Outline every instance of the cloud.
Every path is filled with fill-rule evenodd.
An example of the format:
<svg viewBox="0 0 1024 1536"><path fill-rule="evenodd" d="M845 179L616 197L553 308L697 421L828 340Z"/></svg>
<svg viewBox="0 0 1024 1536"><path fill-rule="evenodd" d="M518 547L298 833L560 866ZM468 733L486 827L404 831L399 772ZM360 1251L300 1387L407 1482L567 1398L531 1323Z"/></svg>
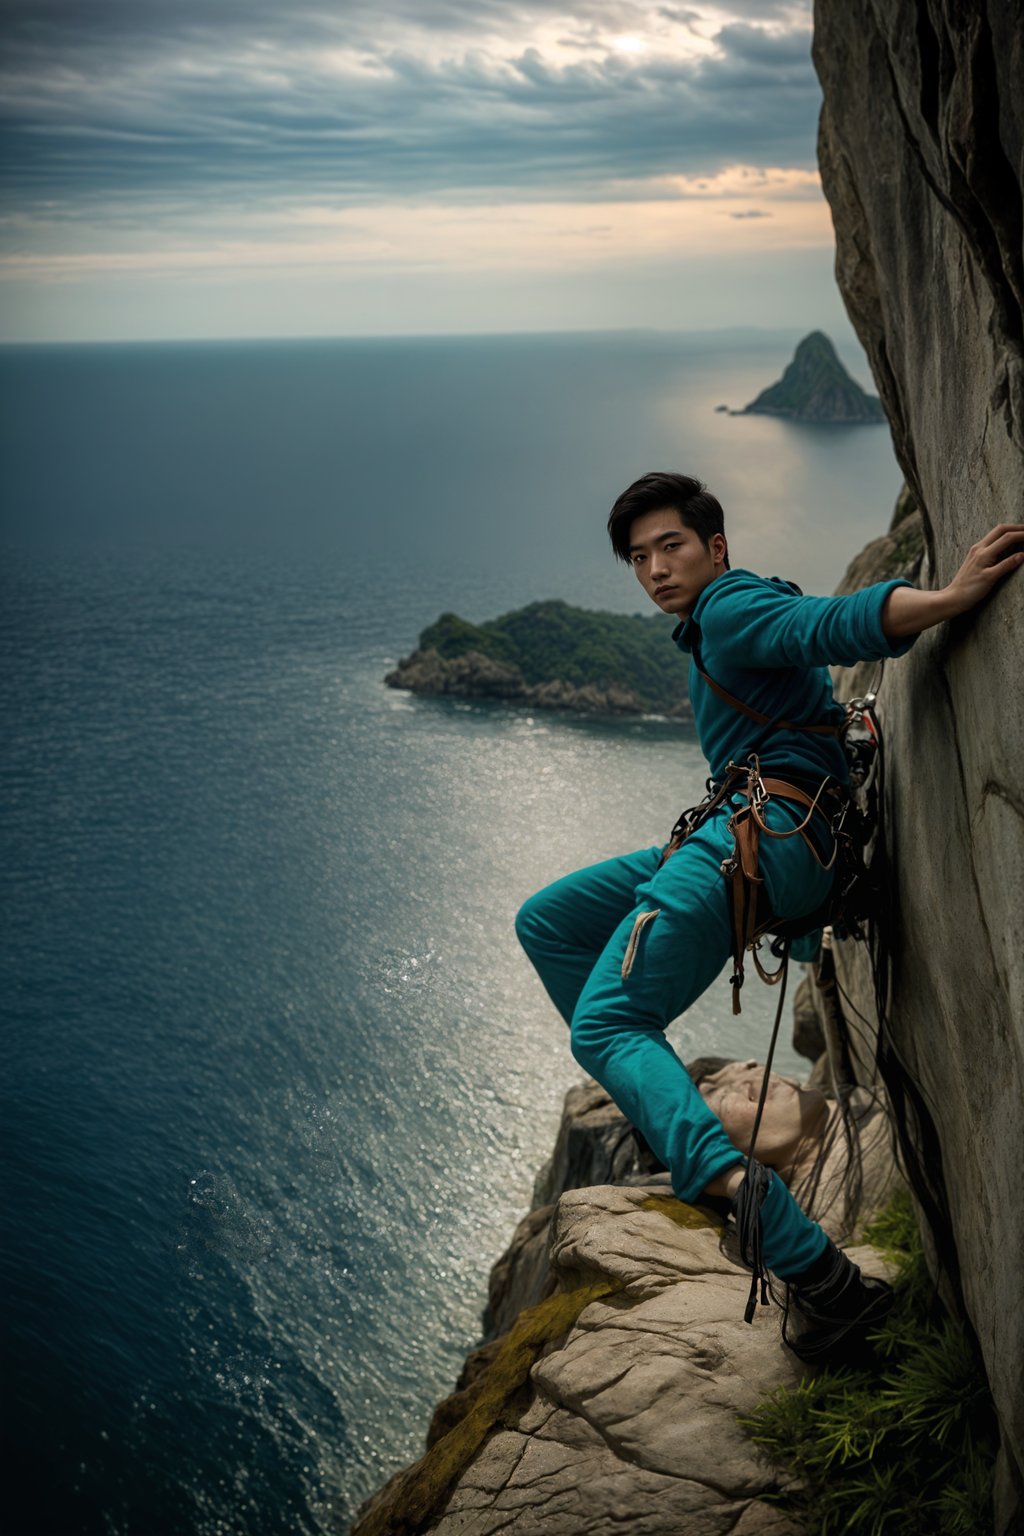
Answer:
<svg viewBox="0 0 1024 1536"><path fill-rule="evenodd" d="M551 273L632 266L646 262L749 251L749 235L722 229L722 214L741 220L770 217L768 211L746 206L753 191L781 192L763 250L830 249L832 226L815 177L805 173L736 166L715 178L690 181L656 179L636 186L634 199L599 203L505 202L477 207L438 203L415 205L399 202L351 210L312 205L295 209L285 225L236 207L226 210L232 235L226 239L221 222L198 211L156 245L146 231L107 225L90 227L87 248L68 251L58 239L50 250L37 249L30 255L0 254L0 279L61 283L99 276L186 278L202 273L234 280L248 273L377 272Z"/></svg>
<svg viewBox="0 0 1024 1536"><path fill-rule="evenodd" d="M540 0L394 0L385 7L362 0L298 0L88 0L6 0L5 59L0 75L1 181L7 208L57 217L137 217L142 203L169 211L254 202L301 205L319 199L355 206L405 199L483 202L578 198L629 197L631 184L653 176L714 175L739 162L811 168L819 92L809 61L810 24L807 6L758 1L653 8L639 0L583 0L573 8Z"/></svg>

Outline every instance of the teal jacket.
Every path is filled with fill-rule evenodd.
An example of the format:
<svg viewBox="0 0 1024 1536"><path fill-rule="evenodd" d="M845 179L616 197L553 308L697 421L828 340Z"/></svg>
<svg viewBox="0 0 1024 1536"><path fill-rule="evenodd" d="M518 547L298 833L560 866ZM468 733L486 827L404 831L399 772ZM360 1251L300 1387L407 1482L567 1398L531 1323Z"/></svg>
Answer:
<svg viewBox="0 0 1024 1536"><path fill-rule="evenodd" d="M745 569L727 570L704 589L691 615L673 630L673 641L691 657L689 688L698 736L713 778L720 780L729 761L741 763L756 747L763 769L819 779L827 773L846 783L848 773L844 750L834 737L781 729L768 731L715 695L699 675L694 656L695 648L703 668L723 689L772 719L782 718L809 724L841 722L844 710L834 699L827 667L898 656L907 653L916 636L891 642L881 629L881 610L891 589L911 584L901 579L885 581L840 598L804 596L796 585L776 577L763 578Z"/></svg>

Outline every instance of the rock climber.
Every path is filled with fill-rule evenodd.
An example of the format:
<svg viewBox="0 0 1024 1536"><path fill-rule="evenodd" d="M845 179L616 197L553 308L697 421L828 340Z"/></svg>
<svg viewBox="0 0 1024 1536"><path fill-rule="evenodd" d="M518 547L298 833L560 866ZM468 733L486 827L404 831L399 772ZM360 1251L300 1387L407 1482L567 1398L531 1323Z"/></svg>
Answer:
<svg viewBox="0 0 1024 1536"><path fill-rule="evenodd" d="M660 844L599 863L558 879L525 902L516 919L517 933L557 1010L570 1026L573 1057L608 1092L670 1173L675 1196L689 1203L708 1195L730 1200L742 1233L755 1204L760 1252L742 1256L756 1271L760 1263L785 1284L806 1325L791 1347L805 1360L817 1360L863 1336L886 1313L892 1300L884 1283L865 1276L800 1207L781 1177L738 1150L667 1040L665 1030L714 982L734 948L733 914L723 869L737 852L730 821L743 797L731 792L673 849ZM920 591L903 579L888 580L839 598L805 596L791 583L731 567L721 505L700 481L681 473L650 473L619 495L607 521L612 547L659 609L678 618L671 638L690 659L689 689L697 733L716 785L731 784L754 752L761 780L792 789L765 795L759 813L774 834L760 837L758 873L767 909L779 920L794 920L823 907L832 882L828 819L807 809L825 779L843 785L849 779L845 754L833 728L844 715L833 696L827 667L902 656L923 630L972 609L1024 561L1024 524L999 524L975 544L947 587ZM770 722L767 730L720 695L722 688Z"/></svg>

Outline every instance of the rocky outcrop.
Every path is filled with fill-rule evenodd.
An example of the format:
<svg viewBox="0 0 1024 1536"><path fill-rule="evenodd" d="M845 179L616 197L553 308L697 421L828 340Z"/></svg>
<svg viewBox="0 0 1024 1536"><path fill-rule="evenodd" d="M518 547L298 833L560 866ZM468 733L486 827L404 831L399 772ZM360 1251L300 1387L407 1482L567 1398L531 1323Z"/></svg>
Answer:
<svg viewBox="0 0 1024 1536"><path fill-rule="evenodd" d="M781 380L764 390L738 414L759 414L774 415L812 424L848 424L881 423L886 419L879 398L865 393L846 371L839 359L829 338L821 332L813 332L801 341L790 364L786 367Z"/></svg>
<svg viewBox="0 0 1024 1536"><path fill-rule="evenodd" d="M424 694L521 700L524 692L524 682L519 669L513 665L498 661L474 651L452 658L444 658L434 649L420 649L399 661L397 668L385 675L386 686Z"/></svg>
<svg viewBox="0 0 1024 1536"><path fill-rule="evenodd" d="M799 1528L763 1500L778 1485L737 1422L777 1384L798 1380L799 1364L781 1347L774 1310L748 1328L742 1315L750 1278L720 1247L719 1230L706 1214L645 1189L602 1187L568 1193L558 1203L551 1259L561 1290L520 1316L460 1405L461 1417L418 1463L391 1483L361 1517L352 1536L428 1531L443 1536L495 1533L607 1536L625 1530L656 1536L702 1536L730 1533L796 1536Z"/></svg>
<svg viewBox="0 0 1024 1536"><path fill-rule="evenodd" d="M531 1210L516 1229L508 1249L491 1270L485 1326L488 1337L505 1332L522 1309L543 1299L555 1288L556 1280L548 1262L550 1227L557 1200L566 1191L598 1185L624 1183L641 1174L637 1145L630 1126L605 1091L590 1079L567 1093L554 1151L537 1176Z"/></svg>
<svg viewBox="0 0 1024 1536"><path fill-rule="evenodd" d="M970 544L1000 521L1019 521L1024 503L1024 273L1022 269L1023 35L1018 8L993 0L964 8L943 0L816 0L814 57L825 95L818 155L836 229L838 279L890 420L895 448L918 506L926 554L921 583L939 587L952 577ZM891 1035L911 1087L903 1124L918 1150L935 1137L925 1160L935 1185L936 1224L949 1226L957 1261L950 1282L980 1341L1001 1428L1003 1449L997 1487L997 1530L1013 1529L1024 1505L1024 1315L1019 1305L1019 1260L1024 1248L1024 1207L1017 1180L1024 1081L1024 765L1024 578L1016 576L974 614L922 636L908 657L889 667L880 701L888 745L888 848L898 874L892 926ZM870 1012L872 993L859 955L841 957L845 983L862 1011Z"/></svg>
<svg viewBox="0 0 1024 1536"><path fill-rule="evenodd" d="M432 649L422 649L401 660L396 668L384 678L388 686L426 695L501 700L540 709L561 710L585 714L637 715L649 712L649 708L634 691L618 684L603 687L590 683L577 686L560 678L528 685L518 667L473 651L447 659ZM668 712L675 718L692 718L688 699L675 701Z"/></svg>
<svg viewBox="0 0 1024 1536"><path fill-rule="evenodd" d="M888 531L872 541L854 558L836 589L837 594L849 593L869 584L899 577L918 584L925 555L924 530L921 512L909 488L905 484L897 500ZM836 669L834 675L837 685L837 697L846 698L859 691L856 679L869 680L877 669L876 663L865 663L858 669Z"/></svg>
<svg viewBox="0 0 1024 1536"><path fill-rule="evenodd" d="M808 974L801 981L794 996L792 1041L794 1049L808 1060L816 1063L826 1050L826 1044L823 1025L815 999L815 989L812 977Z"/></svg>
<svg viewBox="0 0 1024 1536"><path fill-rule="evenodd" d="M742 1320L750 1279L713 1208L686 1206L672 1196L667 1177L643 1172L629 1125L598 1084L589 1081L569 1092L553 1156L538 1177L534 1206L491 1274L489 1317L495 1335L469 1356L455 1392L436 1409L424 1458L392 1479L362 1510L351 1536L484 1536L501 1531L517 1536L607 1536L626 1530L653 1536L799 1536L800 1527L765 1500L780 1485L737 1421L776 1387L798 1382L803 1368L782 1344L778 1310L759 1309L753 1328ZM891 1157L880 1120L864 1142L866 1181L874 1201L857 1212L861 1222L888 1197ZM829 1162L822 1179L825 1227L840 1239L850 1235L841 1203L829 1197ZM881 1258L867 1247L850 1252L868 1273L883 1274Z"/></svg>

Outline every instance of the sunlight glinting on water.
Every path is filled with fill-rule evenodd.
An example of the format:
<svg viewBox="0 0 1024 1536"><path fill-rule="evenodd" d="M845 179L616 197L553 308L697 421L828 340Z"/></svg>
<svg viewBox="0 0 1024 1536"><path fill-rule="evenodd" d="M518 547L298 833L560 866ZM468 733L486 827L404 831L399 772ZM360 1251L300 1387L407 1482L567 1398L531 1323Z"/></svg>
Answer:
<svg viewBox="0 0 1024 1536"><path fill-rule="evenodd" d="M168 1536L262 1536L268 1511L295 1536L328 1536L399 1466L419 1455L431 1410L479 1339L489 1269L509 1241L555 1138L564 1091L579 1078L565 1030L513 937L514 912L531 891L578 866L665 840L680 810L701 797L706 767L691 732L667 721L593 720L392 692L382 676L444 609L477 622L544 596L632 613L644 606L633 576L610 559L602 526L611 497L634 474L656 466L696 469L725 496L735 563L774 567L812 590L831 590L848 558L885 525L899 480L883 433L804 438L787 424L714 414L717 399L741 405L775 366L770 350L642 337L255 349L108 349L1 359L11 417L5 602L0 606L5 952L0 958L9 1014L4 1120L13 1150L4 1250L16 1344L11 1390L25 1428L18 1454L66 1526L134 1536L156 1510ZM724 977L670 1031L681 1054L763 1054L776 998L751 980L737 1021ZM800 1071L785 1030L779 1061ZM167 421L181 451L166 457Z"/></svg>

